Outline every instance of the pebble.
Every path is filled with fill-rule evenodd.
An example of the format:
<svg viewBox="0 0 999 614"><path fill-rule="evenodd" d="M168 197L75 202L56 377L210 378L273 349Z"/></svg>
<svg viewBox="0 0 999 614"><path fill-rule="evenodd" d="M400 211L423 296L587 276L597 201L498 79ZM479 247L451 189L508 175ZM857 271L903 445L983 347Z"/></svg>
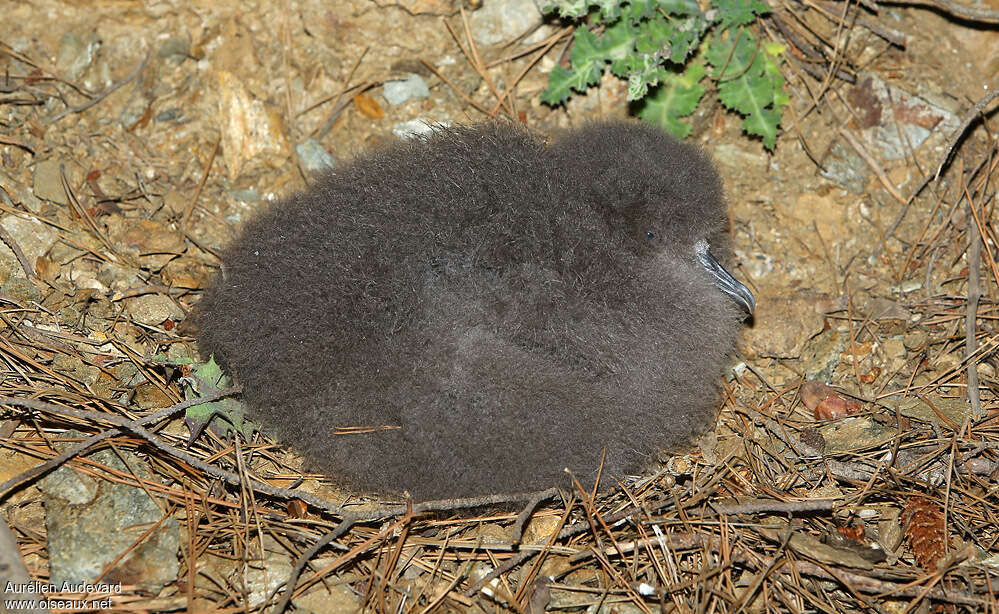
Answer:
<svg viewBox="0 0 999 614"><path fill-rule="evenodd" d="M46 526L50 581L56 584L64 582L92 582L111 563L120 559L103 577L103 581L112 584L118 582L141 585L154 594L166 584L177 580L178 566L179 531L176 518L167 519L135 549L126 554L145 529L162 519L163 512L143 489L92 477L65 466L56 469L38 483L45 496ZM122 452L128 462L127 467L114 451L102 450L89 454L86 458L145 479L153 479L146 464L131 452ZM56 442L56 449L62 451L76 443ZM67 430L66 436L83 437L82 433Z"/></svg>
<svg viewBox="0 0 999 614"><path fill-rule="evenodd" d="M296 146L297 155L303 166L305 171L311 174L317 174L335 168L335 160L322 146L319 142L314 139L310 138Z"/></svg>
<svg viewBox="0 0 999 614"><path fill-rule="evenodd" d="M133 319L142 324L153 326L158 326L167 319L180 320L184 318L185 314L170 298L160 294L149 294L126 300L127 308Z"/></svg>
<svg viewBox="0 0 999 614"><path fill-rule="evenodd" d="M60 168L64 160L57 158L52 158L38 163L35 167L33 185L34 194L37 198L47 200L64 205L68 204L66 193L62 184Z"/></svg>
<svg viewBox="0 0 999 614"><path fill-rule="evenodd" d="M94 55L101 45L101 40L94 32L81 36L72 32L68 32L61 37L56 63L56 67L61 71L61 76L71 81L79 78L86 69L93 62Z"/></svg>
<svg viewBox="0 0 999 614"><path fill-rule="evenodd" d="M482 8L472 14L469 18L469 23L473 37L477 43L484 45L493 45L506 42L518 37L540 25L543 18L541 12L532 0L495 0L486 3Z"/></svg>
<svg viewBox="0 0 999 614"><path fill-rule="evenodd" d="M414 73L408 73L404 78L385 82L383 89L383 96L390 105L397 106L411 99L422 98L428 98L430 93L427 85L423 78L419 75Z"/></svg>

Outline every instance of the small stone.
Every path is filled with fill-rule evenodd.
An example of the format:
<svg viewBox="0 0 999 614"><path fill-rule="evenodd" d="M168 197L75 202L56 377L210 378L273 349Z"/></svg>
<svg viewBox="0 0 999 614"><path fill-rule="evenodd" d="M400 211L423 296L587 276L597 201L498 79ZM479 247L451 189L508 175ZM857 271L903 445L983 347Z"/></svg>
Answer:
<svg viewBox="0 0 999 614"><path fill-rule="evenodd" d="M538 26L542 23L543 16L535 3L531 0L491 0L469 17L469 24L472 31L472 35L476 42L483 45L492 45L502 43L520 36Z"/></svg>
<svg viewBox="0 0 999 614"><path fill-rule="evenodd" d="M254 565L238 566L230 577L230 581L234 584L244 581L247 592L247 605L252 608L261 604L273 595L274 591L286 581L292 569L290 557L284 547L273 538L265 535L263 539L264 552L262 557L256 547L253 547Z"/></svg>
<svg viewBox="0 0 999 614"><path fill-rule="evenodd" d="M830 146L826 154L821 161L821 167L818 172L820 176L832 180L848 191L857 194L863 193L870 176L871 172L868 166L861 156L850 146L843 143L842 139L837 138Z"/></svg>
<svg viewBox="0 0 999 614"><path fill-rule="evenodd" d="M429 97L429 89L423 78L419 74L409 73L404 78L395 80L387 81L383 87L383 95L385 99L389 104L394 106L399 105L411 99Z"/></svg>
<svg viewBox="0 0 999 614"><path fill-rule="evenodd" d="M161 408L172 404L173 400L158 387L150 382L144 382L134 388L133 402L141 409L148 409Z"/></svg>
<svg viewBox="0 0 999 614"><path fill-rule="evenodd" d="M89 385L93 385L97 380L100 374L100 369L94 366L86 364L79 357L63 354L56 354L53 360L52 366L55 371L72 376L76 380Z"/></svg>
<svg viewBox="0 0 999 614"><path fill-rule="evenodd" d="M345 584L332 584L326 585L320 585L314 590L293 600L296 611L301 610L314 614L352 614L361 610L361 605L357 596ZM410 565L406 571L419 568Z"/></svg>
<svg viewBox="0 0 999 614"><path fill-rule="evenodd" d="M60 166L64 163L61 159L53 158L38 163L35 168L33 189L35 197L64 205L69 203L62 183Z"/></svg>
<svg viewBox="0 0 999 614"><path fill-rule="evenodd" d="M0 287L14 276L19 275L23 276L24 273L20 264L12 254L9 255L0 253Z"/></svg>
<svg viewBox="0 0 999 614"><path fill-rule="evenodd" d="M38 258L48 253L59 237L49 226L34 218L27 218L12 214L8 214L0 218L0 223L19 247L30 264L34 265ZM4 243L0 245L0 251L14 257L13 251Z"/></svg>
<svg viewBox="0 0 999 614"><path fill-rule="evenodd" d="M12 277L0 287L0 295L6 296L23 303L40 302L42 297L38 288L30 281L23 277Z"/></svg>
<svg viewBox="0 0 999 614"><path fill-rule="evenodd" d="M59 498L69 504L80 505L91 503L96 497L98 493L98 483L95 478L80 471L72 470L56 470L39 481L39 487L45 495Z"/></svg>
<svg viewBox="0 0 999 614"><path fill-rule="evenodd" d="M546 543L558 528L561 522L560 518L555 515L543 515L532 518L525 529L521 541L525 544L542 544Z"/></svg>
<svg viewBox="0 0 999 614"><path fill-rule="evenodd" d="M854 416L829 424L818 429L825 441L827 453L857 450L878 446L891 439L894 433L877 422L866 416Z"/></svg>
<svg viewBox="0 0 999 614"><path fill-rule="evenodd" d="M318 174L335 168L335 160L322 146L319 142L314 139L310 138L296 146L296 152L305 170L311 174Z"/></svg>
<svg viewBox="0 0 999 614"><path fill-rule="evenodd" d="M968 402L962 398L949 398L928 396L919 398L885 399L881 400L890 410L898 412L905 416L926 422L947 426L954 424L961 425L971 417L972 409Z"/></svg>
<svg viewBox="0 0 999 614"><path fill-rule="evenodd" d="M71 81L79 78L86 69L92 63L94 55L101 45L101 40L96 34L92 32L82 36L72 32L68 32L61 37L56 64L63 77Z"/></svg>
<svg viewBox="0 0 999 614"><path fill-rule="evenodd" d="M168 319L179 320L183 319L185 314L169 297L159 294L149 294L126 300L127 308L133 319L142 324L150 326L158 326Z"/></svg>
<svg viewBox="0 0 999 614"><path fill-rule="evenodd" d="M506 528L494 523L486 523L481 525L475 533L476 540L480 540L484 544L510 544L512 539L510 533Z"/></svg>
<svg viewBox="0 0 999 614"><path fill-rule="evenodd" d="M160 272L163 282L172 287L196 289L205 287L215 271L199 259L183 256L170 261Z"/></svg>
<svg viewBox="0 0 999 614"><path fill-rule="evenodd" d="M185 117L182 109L175 107L173 108L165 109L156 115L154 119L158 122L173 122L183 120Z"/></svg>
<svg viewBox="0 0 999 614"><path fill-rule="evenodd" d="M25 185L5 173L0 172L0 185L3 185L3 190L0 190L0 201L12 206L14 202L19 203L33 213L40 213L44 204L34 193L34 188L30 189ZM38 173L37 166L35 172Z"/></svg>
<svg viewBox="0 0 999 614"><path fill-rule="evenodd" d="M979 376L985 378L994 379L996 374L995 368L991 365L983 362L976 363L976 370Z"/></svg>
<svg viewBox="0 0 999 614"><path fill-rule="evenodd" d="M925 330L917 329L909 332L904 335L903 342L905 346L908 350L920 350L925 347L929 339L929 333Z"/></svg>
<svg viewBox="0 0 999 614"><path fill-rule="evenodd" d="M898 336L887 339L885 339L882 346L886 356L892 360L904 359L906 355L906 350L903 337Z"/></svg>
<svg viewBox="0 0 999 614"><path fill-rule="evenodd" d="M936 106L904 90L888 84L872 74L860 74L855 85L845 91L845 96L854 111L854 123L860 137L864 140L872 155L882 160L903 160L932 135L936 134L939 139L949 138L959 124L959 119L950 111Z"/></svg>
<svg viewBox="0 0 999 614"><path fill-rule="evenodd" d="M259 202L261 198L257 190L252 188L247 189L239 189L230 191L230 196L236 200L246 203L252 203Z"/></svg>
<svg viewBox="0 0 999 614"><path fill-rule="evenodd" d="M92 582L103 572L102 581L109 583L137 584L155 593L167 583L177 580L179 537L177 520L173 518L162 521L157 529L136 545L136 540L154 523L161 522L163 511L142 488L93 478L63 465L41 480L39 485L45 494L45 504L50 581L54 584ZM128 466L112 450L101 450L87 455L88 459L146 480L155 479L143 461L130 452L123 452ZM55 442L56 449L63 452L76 442ZM81 437L81 432L67 431L66 436ZM104 568L117 561L109 571Z"/></svg>
<svg viewBox="0 0 999 614"><path fill-rule="evenodd" d="M903 536L903 531L899 519L901 511L896 508L889 508L884 511L881 518L878 523L878 542L886 551L892 553L896 551L902 542Z"/></svg>
<svg viewBox="0 0 999 614"><path fill-rule="evenodd" d="M190 45L186 40L177 38L171 38L164 42L158 52L158 56L172 63L180 64L190 56Z"/></svg>
<svg viewBox="0 0 999 614"><path fill-rule="evenodd" d="M249 161L256 159L272 168L280 165L289 155L290 149L281 115L271 106L253 97L241 81L229 71L219 71L217 78L219 93L219 115L222 132L222 154L231 179L238 177Z"/></svg>
<svg viewBox="0 0 999 614"><path fill-rule="evenodd" d="M113 216L107 223L109 236L115 244L133 254L144 268L156 271L163 267L169 261L185 251L187 246L184 234L154 220Z"/></svg>

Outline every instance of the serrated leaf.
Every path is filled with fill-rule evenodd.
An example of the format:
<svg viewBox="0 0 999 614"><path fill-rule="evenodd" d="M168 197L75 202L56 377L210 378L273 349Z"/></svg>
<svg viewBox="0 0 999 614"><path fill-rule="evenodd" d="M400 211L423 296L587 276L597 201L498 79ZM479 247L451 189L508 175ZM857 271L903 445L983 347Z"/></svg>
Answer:
<svg viewBox="0 0 999 614"><path fill-rule="evenodd" d="M713 5L718 12L717 18L723 31L733 26L746 25L755 21L757 17L770 11L769 7L764 3L758 0L714 0Z"/></svg>
<svg viewBox="0 0 999 614"><path fill-rule="evenodd" d="M713 67L714 75L718 80L719 99L723 105L745 116L743 127L747 133L761 136L766 147L771 150L775 147L777 130L788 98L783 88L785 81L773 56L767 53L767 48L757 44L755 37L748 31L740 28L736 33L729 32L727 36L715 37L709 45L706 56Z"/></svg>
<svg viewBox="0 0 999 614"><path fill-rule="evenodd" d="M699 15L674 21L675 29L675 34L673 38L669 55L670 61L676 64L685 64L688 55L700 45L709 22Z"/></svg>
<svg viewBox="0 0 999 614"><path fill-rule="evenodd" d="M685 138L689 133L692 127L677 119L692 114L706 90L699 83L706 73L706 67L697 61L691 64L682 74L670 73L663 80L662 84L655 88L641 101L637 114L641 119L662 128L678 138Z"/></svg>
<svg viewBox="0 0 999 614"><path fill-rule="evenodd" d="M577 28L574 33L574 41L569 54L570 60L574 67L578 64L583 64L602 60L603 56L599 48L600 41L593 32L586 28Z"/></svg>
<svg viewBox="0 0 999 614"><path fill-rule="evenodd" d="M621 20L609 28L599 37L586 28L576 29L573 45L569 55L572 68L567 70L559 65L554 66L549 78L549 86L541 95L541 102L552 105L561 104L570 97L573 91L583 93L590 86L597 84L609 60L627 58L633 50L634 36L629 24Z"/></svg>
<svg viewBox="0 0 999 614"><path fill-rule="evenodd" d="M756 59L758 54L755 37L748 30L740 29L725 36L713 36L707 49L706 59L713 68L713 77L720 82L733 78L745 73Z"/></svg>
<svg viewBox="0 0 999 614"><path fill-rule="evenodd" d="M677 34L676 28L673 23L660 15L643 22L639 26L640 35L635 38L635 50L640 53L654 53L672 45Z"/></svg>
<svg viewBox="0 0 999 614"><path fill-rule="evenodd" d="M696 0L656 0L658 7L664 12L670 15L694 15L701 14L700 8Z"/></svg>
<svg viewBox="0 0 999 614"><path fill-rule="evenodd" d="M633 25L637 25L641 22L652 17L658 13L658 3L654 0L634 0L621 7L621 19L627 21Z"/></svg>
<svg viewBox="0 0 999 614"><path fill-rule="evenodd" d="M610 22L618 18L621 13L621 0L593 0L593 2L597 7L602 21L606 22Z"/></svg>
<svg viewBox="0 0 999 614"><path fill-rule="evenodd" d="M745 72L741 75L727 81L719 83L718 89L719 93L719 98L724 105L745 115L751 113L756 112L772 103L772 84L768 80L751 70Z"/></svg>
<svg viewBox="0 0 999 614"><path fill-rule="evenodd" d="M742 124L744 130L749 134L761 136L765 147L771 151L775 148L776 142L777 131L782 115L779 111L763 108L758 112L747 115Z"/></svg>
<svg viewBox="0 0 999 614"><path fill-rule="evenodd" d="M657 64L651 64L648 69L639 71L632 74L628 77L627 98L628 102L640 100L646 96L650 87L657 86L667 75L666 70Z"/></svg>
<svg viewBox="0 0 999 614"><path fill-rule="evenodd" d="M547 13L552 12L557 12L560 17L571 19L578 19L586 15L588 11L589 4L588 0L555 0L543 8L543 12Z"/></svg>
<svg viewBox="0 0 999 614"><path fill-rule="evenodd" d="M634 51L636 39L636 30L630 23L624 20L620 20L604 30L604 32L597 40L596 51L602 55L604 60L612 60L626 57Z"/></svg>
<svg viewBox="0 0 999 614"><path fill-rule="evenodd" d="M234 399L228 397L218 400L199 404L186 408L185 421L191 434L189 444L193 442L215 417L219 417L232 426L222 429L223 433L234 429L248 439L256 428L254 424L246 419L246 407ZM231 382L211 355L208 362L198 365L191 374L192 384L185 389L185 399L193 399L203 393L217 390L228 387Z"/></svg>
<svg viewBox="0 0 999 614"><path fill-rule="evenodd" d="M561 65L556 65L553 69L550 75L548 88L541 93L540 99L543 103L555 106L564 103L571 95L571 90L584 91L588 84L587 75L564 69Z"/></svg>

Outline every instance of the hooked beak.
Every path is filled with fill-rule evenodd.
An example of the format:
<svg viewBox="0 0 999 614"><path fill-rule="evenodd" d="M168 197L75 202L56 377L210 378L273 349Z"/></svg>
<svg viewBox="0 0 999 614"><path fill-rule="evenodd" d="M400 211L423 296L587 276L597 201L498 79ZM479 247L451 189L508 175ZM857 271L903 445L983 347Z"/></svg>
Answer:
<svg viewBox="0 0 999 614"><path fill-rule="evenodd" d="M695 254L698 261L712 276L716 285L719 289L751 315L755 308L755 299L749 289L744 285L736 280L717 260L709 251L707 241L701 239L695 245Z"/></svg>

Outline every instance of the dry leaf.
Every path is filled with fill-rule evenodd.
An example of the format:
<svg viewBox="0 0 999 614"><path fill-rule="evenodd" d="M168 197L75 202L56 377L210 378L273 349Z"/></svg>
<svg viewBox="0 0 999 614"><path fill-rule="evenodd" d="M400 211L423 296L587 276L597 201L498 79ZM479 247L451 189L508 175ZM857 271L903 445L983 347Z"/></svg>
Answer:
<svg viewBox="0 0 999 614"><path fill-rule="evenodd" d="M858 523L851 526L843 526L837 527L837 531L845 538L856 540L860 540L864 538L866 533L864 523Z"/></svg>
<svg viewBox="0 0 999 614"><path fill-rule="evenodd" d="M808 381L801 388L801 398L806 407L812 411L816 420L836 419L855 414L860 412L862 408L861 404L855 400L843 398L833 389L824 383L817 381Z"/></svg>
<svg viewBox="0 0 999 614"><path fill-rule="evenodd" d="M363 115L372 119L381 119L384 117L384 113L380 105L371 97L362 93L354 97L353 101L359 112Z"/></svg>
<svg viewBox="0 0 999 614"><path fill-rule="evenodd" d="M873 383L880 376L882 371L880 367L874 367L865 375L861 375L859 378L861 382L866 384Z"/></svg>
<svg viewBox="0 0 999 614"><path fill-rule="evenodd" d="M287 510L289 517L297 519L305 518L307 514L307 505L300 499L292 499L287 502Z"/></svg>
<svg viewBox="0 0 999 614"><path fill-rule="evenodd" d="M59 265L54 262L46 256L37 256L35 264L35 272L38 277L47 281L53 281L58 277L61 272Z"/></svg>

